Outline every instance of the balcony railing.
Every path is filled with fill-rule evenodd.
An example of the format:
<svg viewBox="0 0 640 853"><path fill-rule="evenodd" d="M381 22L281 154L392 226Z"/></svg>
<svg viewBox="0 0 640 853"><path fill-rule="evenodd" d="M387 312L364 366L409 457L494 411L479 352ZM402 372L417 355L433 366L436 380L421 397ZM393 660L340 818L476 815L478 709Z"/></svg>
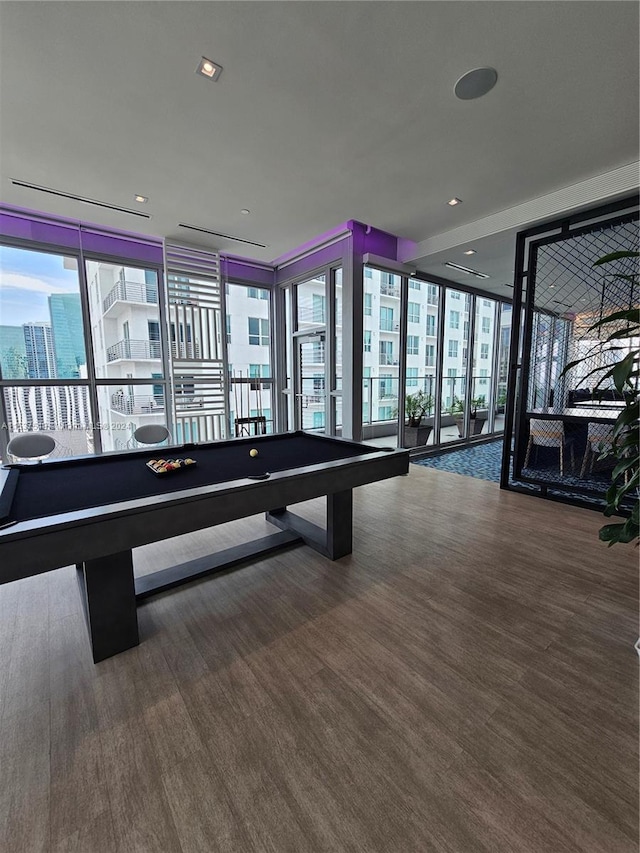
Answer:
<svg viewBox="0 0 640 853"><path fill-rule="evenodd" d="M380 284L380 292L382 295L391 296L396 298L400 298L400 287L396 285L386 284Z"/></svg>
<svg viewBox="0 0 640 853"><path fill-rule="evenodd" d="M399 359L392 354L380 353L379 356L379 364L386 366L399 366Z"/></svg>
<svg viewBox="0 0 640 853"><path fill-rule="evenodd" d="M158 295L157 286L143 283L126 281L119 281L111 290L103 301L103 313L106 313L111 306L117 301L121 301L142 304L140 303L154 304L158 304Z"/></svg>
<svg viewBox="0 0 640 853"><path fill-rule="evenodd" d="M111 408L119 413L127 415L135 415L157 413L165 408L164 394L144 395L131 395L117 392L111 395Z"/></svg>
<svg viewBox="0 0 640 853"><path fill-rule="evenodd" d="M161 357L161 343L158 341L124 339L112 346L107 348L107 361L110 362L123 359L128 360L159 360Z"/></svg>

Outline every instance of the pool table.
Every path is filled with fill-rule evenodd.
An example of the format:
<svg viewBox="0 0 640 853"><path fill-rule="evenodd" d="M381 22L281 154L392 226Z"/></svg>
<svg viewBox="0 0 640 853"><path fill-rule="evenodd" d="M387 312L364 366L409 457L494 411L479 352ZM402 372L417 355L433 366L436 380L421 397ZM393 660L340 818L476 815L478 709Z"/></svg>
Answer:
<svg viewBox="0 0 640 853"><path fill-rule="evenodd" d="M352 552L352 488L408 472L408 450L381 449L346 440L298 431L202 444L146 449L123 453L4 466L0 471L0 584L72 564L76 565L95 663L139 644L136 604L144 598L211 573L225 570L297 543L305 543L333 561ZM249 543L141 577L134 578L132 548L263 512L279 531ZM321 528L287 510L287 505L326 495L326 528ZM146 464L150 459L192 458L196 464L160 475L155 474Z"/></svg>

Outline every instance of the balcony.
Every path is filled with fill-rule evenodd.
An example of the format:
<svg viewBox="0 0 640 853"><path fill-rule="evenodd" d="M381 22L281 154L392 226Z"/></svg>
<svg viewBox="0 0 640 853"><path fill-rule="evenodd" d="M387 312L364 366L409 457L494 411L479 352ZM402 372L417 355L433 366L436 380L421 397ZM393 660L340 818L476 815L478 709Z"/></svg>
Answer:
<svg viewBox="0 0 640 853"><path fill-rule="evenodd" d="M111 395L111 409L119 413L127 416L132 415L155 414L164 410L164 394L150 395L131 395L117 392Z"/></svg>
<svg viewBox="0 0 640 853"><path fill-rule="evenodd" d="M107 361L111 362L119 360L160 360L161 356L161 343L157 341L125 339L107 348Z"/></svg>
<svg viewBox="0 0 640 853"><path fill-rule="evenodd" d="M390 296L396 298L400 298L400 287L396 285L382 283L380 286L380 291L381 295Z"/></svg>
<svg viewBox="0 0 640 853"><path fill-rule="evenodd" d="M157 286L143 283L126 281L119 281L111 290L103 301L103 314L106 314L113 305L117 302L123 302L141 304L158 304L158 295Z"/></svg>
<svg viewBox="0 0 640 853"><path fill-rule="evenodd" d="M399 359L392 354L380 353L379 356L379 365L390 366L399 366Z"/></svg>

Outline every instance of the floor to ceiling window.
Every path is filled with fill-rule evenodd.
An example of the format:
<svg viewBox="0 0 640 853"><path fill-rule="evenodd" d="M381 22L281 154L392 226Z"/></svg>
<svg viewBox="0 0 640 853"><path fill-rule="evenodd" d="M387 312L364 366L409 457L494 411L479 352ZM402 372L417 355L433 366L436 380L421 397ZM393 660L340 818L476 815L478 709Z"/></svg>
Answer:
<svg viewBox="0 0 640 853"><path fill-rule="evenodd" d="M406 353L405 392L405 415L404 446L411 447L433 444L434 438L433 430L436 394L438 308L440 288L436 285L410 277L408 282ZM414 428L408 428L408 414L420 415L419 424Z"/></svg>
<svg viewBox="0 0 640 853"><path fill-rule="evenodd" d="M106 451L126 449L136 428L145 424L167 424L166 389L159 306L158 271L98 260L86 260L86 271L93 354L95 370L99 426L101 431L102 449ZM174 337L188 335L188 330L174 328Z"/></svg>
<svg viewBox="0 0 640 853"><path fill-rule="evenodd" d="M5 444L16 432L45 430L57 440L59 455L74 455L93 452L92 414L87 377L87 356L82 316L78 261L76 257L0 245L0 365L2 388L2 420L6 423Z"/></svg>
<svg viewBox="0 0 640 853"><path fill-rule="evenodd" d="M363 435L365 439L385 438L385 444L392 444L392 437L398 435L398 391L400 356L401 278L397 274L364 266L363 308Z"/></svg>
<svg viewBox="0 0 640 853"><path fill-rule="evenodd" d="M466 437L465 424L465 409L467 389L467 372L469 361L469 338L471 295L459 290L446 288L444 302L444 331L442 343L442 377L441 412L442 424L439 441L444 442Z"/></svg>
<svg viewBox="0 0 640 853"><path fill-rule="evenodd" d="M232 435L249 435L274 431L272 350L271 345L271 306L269 289L226 283L226 330L227 364L229 383L229 405Z"/></svg>

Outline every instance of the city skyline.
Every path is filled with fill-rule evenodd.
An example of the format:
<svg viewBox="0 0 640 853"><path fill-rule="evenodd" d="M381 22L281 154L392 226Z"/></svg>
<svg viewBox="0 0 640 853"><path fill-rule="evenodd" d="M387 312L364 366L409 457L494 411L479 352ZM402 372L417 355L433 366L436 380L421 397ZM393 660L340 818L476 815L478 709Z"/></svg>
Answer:
<svg viewBox="0 0 640 853"><path fill-rule="evenodd" d="M25 323L31 322L38 323L49 322L48 298L53 295L79 294L79 282L76 258L11 247L0 246L0 326L21 326Z"/></svg>

